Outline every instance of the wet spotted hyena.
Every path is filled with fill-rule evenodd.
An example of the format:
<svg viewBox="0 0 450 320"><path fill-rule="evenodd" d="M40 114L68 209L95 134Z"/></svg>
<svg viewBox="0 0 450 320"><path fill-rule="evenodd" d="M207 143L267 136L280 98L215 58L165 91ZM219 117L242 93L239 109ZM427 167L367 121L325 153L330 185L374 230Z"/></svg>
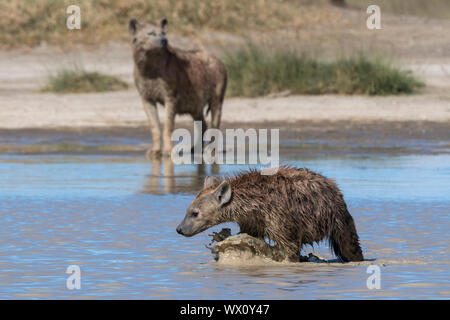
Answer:
<svg viewBox="0 0 450 320"><path fill-rule="evenodd" d="M327 239L336 256L345 262L352 261L363 261L363 255L354 221L348 210L342 194L334 181L304 168L280 167L275 175L263 175L255 170L244 172L234 177L222 179L214 177L207 177L203 188L190 205L183 220L177 228L177 232L188 237L195 235L213 226L227 222L236 222L239 226L241 232L262 239L267 238L273 241L284 252L286 260L299 261L302 246Z"/></svg>

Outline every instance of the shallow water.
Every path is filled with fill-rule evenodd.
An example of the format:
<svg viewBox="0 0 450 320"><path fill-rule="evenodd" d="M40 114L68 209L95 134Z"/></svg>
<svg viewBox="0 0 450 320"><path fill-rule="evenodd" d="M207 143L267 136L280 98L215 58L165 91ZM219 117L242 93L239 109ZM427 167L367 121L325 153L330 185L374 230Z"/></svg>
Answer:
<svg viewBox="0 0 450 320"><path fill-rule="evenodd" d="M182 299L225 299L406 298L450 298L449 230L450 226L450 155L446 153L436 154L413 154L396 156L381 154L341 156L301 156L301 150L292 153L292 147L282 155L282 163L310 168L335 179L343 192L351 213L355 220L365 256L369 260L361 264L302 264L278 265L218 264L205 246L210 242L209 231L191 238L183 238L174 231L184 215L185 210L202 184L204 175L229 174L248 167L236 165L208 166L173 166L169 161L149 162L139 153L83 153L25 154L5 153L0 155L0 298L62 298L66 299L93 298ZM68 265L78 265L81 270L81 290L66 289ZM367 267L372 264L381 266L381 289L367 289ZM332 259L326 242L317 246L304 248L303 253L312 252ZM224 225L209 230L218 232ZM233 233L238 230L232 225Z"/></svg>

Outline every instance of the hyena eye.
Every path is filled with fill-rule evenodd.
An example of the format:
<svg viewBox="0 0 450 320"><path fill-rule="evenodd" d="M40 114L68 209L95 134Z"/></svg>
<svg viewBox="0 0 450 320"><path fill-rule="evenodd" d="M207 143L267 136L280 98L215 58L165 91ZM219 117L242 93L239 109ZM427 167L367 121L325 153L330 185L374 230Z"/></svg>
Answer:
<svg viewBox="0 0 450 320"><path fill-rule="evenodd" d="M135 37L133 40L133 43L136 43L137 39Z"/></svg>
<svg viewBox="0 0 450 320"><path fill-rule="evenodd" d="M195 218L196 217L197 217L199 212L197 211L192 211L191 216Z"/></svg>
<svg viewBox="0 0 450 320"><path fill-rule="evenodd" d="M152 32L148 32L148 35L156 36L156 34L153 30Z"/></svg>

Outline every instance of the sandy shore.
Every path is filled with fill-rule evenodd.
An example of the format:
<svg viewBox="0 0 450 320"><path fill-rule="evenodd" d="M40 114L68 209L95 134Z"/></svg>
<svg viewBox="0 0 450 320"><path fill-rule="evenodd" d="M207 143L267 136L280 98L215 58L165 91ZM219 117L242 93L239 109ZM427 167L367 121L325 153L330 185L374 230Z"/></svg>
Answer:
<svg viewBox="0 0 450 320"><path fill-rule="evenodd" d="M223 109L223 120L227 122L239 122L250 123L286 121L290 123L303 120L320 121L419 121L450 122L450 91L446 94L429 94L409 96L383 97L341 96L328 95L324 96L294 96L274 98L260 98L252 99L234 98L226 99ZM139 126L146 125L146 117L136 90L129 90L124 92L66 95L44 94L30 92L21 94L7 93L3 91L0 98L0 128L8 129L27 128L91 127L126 126ZM189 117L183 116L176 119L180 122L191 121ZM159 109L163 120L164 107Z"/></svg>

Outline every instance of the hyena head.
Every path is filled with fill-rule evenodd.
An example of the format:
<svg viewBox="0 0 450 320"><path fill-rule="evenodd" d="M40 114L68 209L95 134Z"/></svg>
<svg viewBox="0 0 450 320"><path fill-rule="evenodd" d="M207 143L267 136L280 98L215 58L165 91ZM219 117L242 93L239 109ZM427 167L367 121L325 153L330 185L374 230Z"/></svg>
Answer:
<svg viewBox="0 0 450 320"><path fill-rule="evenodd" d="M128 27L128 31L132 38L132 43L133 47L136 51L155 52L161 51L161 49L165 49L168 45L168 41L166 37L168 22L165 18L160 21L159 26L153 24L145 23L139 23L135 18L129 19Z"/></svg>
<svg viewBox="0 0 450 320"><path fill-rule="evenodd" d="M230 183L226 180L220 181L220 179L216 177L206 177L203 190L198 194L189 207L183 220L178 226L176 230L179 234L189 237L193 236L213 226L223 222L220 218L221 216L221 208L225 205L230 202L232 193ZM214 188L210 188L211 186L219 184Z"/></svg>

